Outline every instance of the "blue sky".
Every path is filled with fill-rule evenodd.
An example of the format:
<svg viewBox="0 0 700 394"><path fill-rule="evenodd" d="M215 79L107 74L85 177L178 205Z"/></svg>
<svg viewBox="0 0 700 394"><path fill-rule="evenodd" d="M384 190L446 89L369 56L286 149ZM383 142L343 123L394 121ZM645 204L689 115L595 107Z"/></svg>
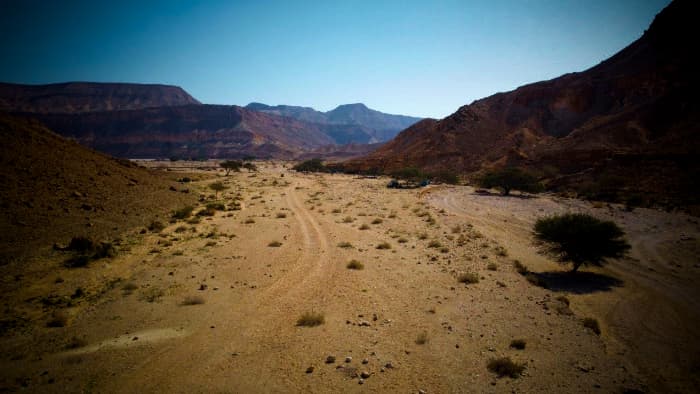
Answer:
<svg viewBox="0 0 700 394"><path fill-rule="evenodd" d="M607 58L641 36L656 15L670 0L375 1L144 1L0 1L0 81L32 84L73 81L160 83L178 85L204 103L244 105L252 101L309 106L325 111L340 104L360 102L384 112L441 118L476 99L569 72L584 70Z"/></svg>

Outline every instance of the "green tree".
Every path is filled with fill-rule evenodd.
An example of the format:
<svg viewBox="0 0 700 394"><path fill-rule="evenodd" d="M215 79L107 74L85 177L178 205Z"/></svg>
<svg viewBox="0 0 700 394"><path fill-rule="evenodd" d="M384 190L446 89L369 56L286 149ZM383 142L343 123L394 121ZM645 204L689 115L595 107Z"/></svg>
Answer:
<svg viewBox="0 0 700 394"><path fill-rule="evenodd" d="M622 257L631 246L623 239L624 233L614 222L600 220L590 215L574 213L560 215L538 219L534 226L535 236L539 239L549 243L552 251L558 254L563 263L573 262L572 272L576 272L581 265L592 265L601 266L605 259Z"/></svg>
<svg viewBox="0 0 700 394"><path fill-rule="evenodd" d="M488 188L500 188L505 196L509 195L511 190L517 190L532 193L537 193L543 190L542 186L535 177L517 168L512 167L489 172L480 178L478 183L481 187Z"/></svg>
<svg viewBox="0 0 700 394"><path fill-rule="evenodd" d="M226 170L226 176L228 176L231 170L238 172L239 172L241 167L244 165L241 161L233 160L226 160L226 161L220 163L221 167Z"/></svg>
<svg viewBox="0 0 700 394"><path fill-rule="evenodd" d="M209 185L209 188L215 191L215 197L218 198L218 193L229 188L226 186L221 182L216 182Z"/></svg>

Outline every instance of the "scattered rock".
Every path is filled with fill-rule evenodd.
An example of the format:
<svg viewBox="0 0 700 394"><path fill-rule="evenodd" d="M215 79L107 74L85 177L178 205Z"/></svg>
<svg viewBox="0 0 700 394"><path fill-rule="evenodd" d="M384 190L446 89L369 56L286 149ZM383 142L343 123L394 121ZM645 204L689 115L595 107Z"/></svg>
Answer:
<svg viewBox="0 0 700 394"><path fill-rule="evenodd" d="M199 290L202 291L207 289L209 287L205 284L200 284Z"/></svg>
<svg viewBox="0 0 700 394"><path fill-rule="evenodd" d="M310 366L306 369L306 373L309 374L313 373L315 368L314 366Z"/></svg>
<svg viewBox="0 0 700 394"><path fill-rule="evenodd" d="M360 377L363 379L366 379L370 377L371 376L369 372L365 371L363 371L360 373Z"/></svg>
<svg viewBox="0 0 700 394"><path fill-rule="evenodd" d="M365 357L362 361L362 364L368 364L369 360L366 358Z"/></svg>
<svg viewBox="0 0 700 394"><path fill-rule="evenodd" d="M345 363L349 363L352 362L352 357L348 356L345 359Z"/></svg>
<svg viewBox="0 0 700 394"><path fill-rule="evenodd" d="M364 379L360 378L362 379L359 379L358 384L362 385L363 383L364 385Z"/></svg>
<svg viewBox="0 0 700 394"><path fill-rule="evenodd" d="M325 361L328 364L334 363L336 361L336 357L333 355L328 355Z"/></svg>
<svg viewBox="0 0 700 394"><path fill-rule="evenodd" d="M391 363L393 362L388 362L385 364L385 368L390 369L394 368L393 364Z"/></svg>
<svg viewBox="0 0 700 394"><path fill-rule="evenodd" d="M369 327L371 326L369 322L367 321L361 321L359 324L359 326L364 327Z"/></svg>

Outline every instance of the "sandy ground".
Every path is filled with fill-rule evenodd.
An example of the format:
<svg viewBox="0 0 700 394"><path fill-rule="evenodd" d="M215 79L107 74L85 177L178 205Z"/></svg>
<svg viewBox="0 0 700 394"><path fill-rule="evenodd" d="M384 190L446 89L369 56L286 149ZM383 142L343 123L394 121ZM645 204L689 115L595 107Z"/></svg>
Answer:
<svg viewBox="0 0 700 394"><path fill-rule="evenodd" d="M615 208L593 208L585 203L546 197L527 199L475 195L470 187L435 187L428 190L389 190L384 179L359 179L345 175L299 175L279 165L265 164L257 174L239 173L217 178L230 187L217 198L205 187L215 179L193 183L205 197L195 213L215 198L230 208L193 224L181 219L158 233L128 233L117 258L94 261L88 268L62 269L58 256L52 256L18 292L3 299L7 307L35 310L32 321L7 330L0 339L0 391L59 392L167 392L190 393L231 392L553 392L620 392L626 389L692 391L692 377L678 377L684 365L679 358L696 356L689 352L698 308L693 281L697 275L697 223L694 218L643 210L628 213ZM529 226L540 215L574 209L590 210L602 216L612 215L627 229L634 247L630 258L610 265L585 285L548 290L534 286L513 269L513 259L520 260L534 271L551 272L561 268L533 245ZM504 355L527 366L518 379L498 378L485 368L489 360ZM322 313L326 323L313 328L295 325L302 313ZM69 316L66 326L50 328L45 323L57 309ZM582 317L595 317L603 324L601 337L581 325ZM459 273L476 272L480 282L466 285L457 281ZM72 298L70 305L48 306L45 299ZM353 258L365 265L361 271L345 268ZM509 346L513 338L527 341L522 351ZM563 295L570 299L571 309L555 298ZM187 297L197 297L195 305L182 305ZM360 385L359 372L370 374ZM242 209L230 210L236 200ZM384 241L390 249L376 249ZM650 351L660 354L648 361ZM337 360L325 363L330 354Z"/></svg>

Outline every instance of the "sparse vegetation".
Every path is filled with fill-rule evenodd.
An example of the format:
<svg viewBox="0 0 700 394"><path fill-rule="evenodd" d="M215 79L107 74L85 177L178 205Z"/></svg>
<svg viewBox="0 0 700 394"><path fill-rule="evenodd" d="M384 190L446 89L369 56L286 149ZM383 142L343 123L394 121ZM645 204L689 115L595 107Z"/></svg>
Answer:
<svg viewBox="0 0 700 394"><path fill-rule="evenodd" d="M515 378L519 377L526 367L522 364L514 362L508 357L503 357L501 358L493 359L488 362L487 368L490 372L494 373L499 377L508 377Z"/></svg>
<svg viewBox="0 0 700 394"><path fill-rule="evenodd" d="M417 337L415 341L416 344L422 345L427 343L428 341L428 336L427 331L422 331Z"/></svg>
<svg viewBox="0 0 700 394"><path fill-rule="evenodd" d="M513 339L510 344L510 348L515 348L513 349L521 350L525 349L526 345L526 341L523 339Z"/></svg>
<svg viewBox="0 0 700 394"><path fill-rule="evenodd" d="M184 298L184 299L181 303L182 306L186 306L199 305L206 303L205 302L204 298L200 296L188 296Z"/></svg>
<svg viewBox="0 0 700 394"><path fill-rule="evenodd" d="M386 242L382 242L376 246L376 249L384 250L391 249L391 245L390 244Z"/></svg>
<svg viewBox="0 0 700 394"><path fill-rule="evenodd" d="M315 158L303 162L298 164L293 167L293 170L300 172L328 172L328 169L319 158Z"/></svg>
<svg viewBox="0 0 700 394"><path fill-rule="evenodd" d="M573 263L572 272L576 272L581 265L602 265L606 258L618 258L623 256L630 247L628 243L623 239L624 233L614 222L600 220L588 214L569 213L540 219L536 222L534 228L536 237L549 243L551 250L558 255L561 261Z"/></svg>
<svg viewBox="0 0 700 394"><path fill-rule="evenodd" d="M489 263L487 266L487 269L491 271L497 271L498 269L498 268L497 264L493 263Z"/></svg>
<svg viewBox="0 0 700 394"><path fill-rule="evenodd" d="M505 196L509 195L511 190L517 190L532 193L537 193L543 190L542 184L538 183L535 177L517 168L512 167L486 173L478 180L479 186L486 188L499 188Z"/></svg>
<svg viewBox="0 0 700 394"><path fill-rule="evenodd" d="M59 310L53 312L51 317L49 319L46 324L47 327L55 328L64 327L67 325L69 319L68 315L65 311Z"/></svg>
<svg viewBox="0 0 700 394"><path fill-rule="evenodd" d="M321 325L325 322L325 318L323 314L311 311L313 312L307 312L301 315L297 320L296 325L303 327L312 327Z"/></svg>
<svg viewBox="0 0 700 394"><path fill-rule="evenodd" d="M516 272L523 276L529 273L529 269L518 260L514 260L513 263L514 269L515 267Z"/></svg>
<svg viewBox="0 0 700 394"><path fill-rule="evenodd" d="M279 212L276 214L276 218L280 219L282 218L286 218L287 216L287 214L283 212Z"/></svg>
<svg viewBox="0 0 700 394"><path fill-rule="evenodd" d="M269 243L268 242L268 247L278 247L282 246L282 243L278 241L273 241Z"/></svg>
<svg viewBox="0 0 700 394"><path fill-rule="evenodd" d="M218 193L228 189L227 185L226 187L222 182L215 182L211 184L210 183L209 188L215 192L215 198L218 198Z"/></svg>
<svg viewBox="0 0 700 394"><path fill-rule="evenodd" d="M427 246L429 248L438 248L442 246L442 245L439 241L435 240L433 240L429 242Z"/></svg>
<svg viewBox="0 0 700 394"><path fill-rule="evenodd" d="M366 230L370 228L370 226L366 224L362 224L359 228L361 230Z"/></svg>
<svg viewBox="0 0 700 394"><path fill-rule="evenodd" d="M351 248L353 247L351 243L346 241L342 241L337 244L338 247L343 248Z"/></svg>
<svg viewBox="0 0 700 394"><path fill-rule="evenodd" d="M376 218L370 223L374 225L378 224L380 224L384 221L380 218Z"/></svg>
<svg viewBox="0 0 700 394"><path fill-rule="evenodd" d="M175 211L174 212L172 216L173 219L177 219L181 220L186 219L190 217L194 209L194 207L190 206L186 206L182 208Z"/></svg>
<svg viewBox="0 0 700 394"><path fill-rule="evenodd" d="M149 231L158 233L162 231L165 227L165 226L162 222L158 221L154 221L149 224L148 229Z"/></svg>
<svg viewBox="0 0 700 394"><path fill-rule="evenodd" d="M583 326L593 331L596 335L600 335L601 333L600 327L598 322L596 319L588 317L589 318L584 318L582 321Z"/></svg>
<svg viewBox="0 0 700 394"><path fill-rule="evenodd" d="M358 261L353 259L346 265L346 268L354 270L360 270L364 269L364 264Z"/></svg>
<svg viewBox="0 0 700 394"><path fill-rule="evenodd" d="M457 279L459 283L470 284L474 284L479 282L479 276L477 273L469 272L464 272L466 273L461 273L457 278Z"/></svg>

